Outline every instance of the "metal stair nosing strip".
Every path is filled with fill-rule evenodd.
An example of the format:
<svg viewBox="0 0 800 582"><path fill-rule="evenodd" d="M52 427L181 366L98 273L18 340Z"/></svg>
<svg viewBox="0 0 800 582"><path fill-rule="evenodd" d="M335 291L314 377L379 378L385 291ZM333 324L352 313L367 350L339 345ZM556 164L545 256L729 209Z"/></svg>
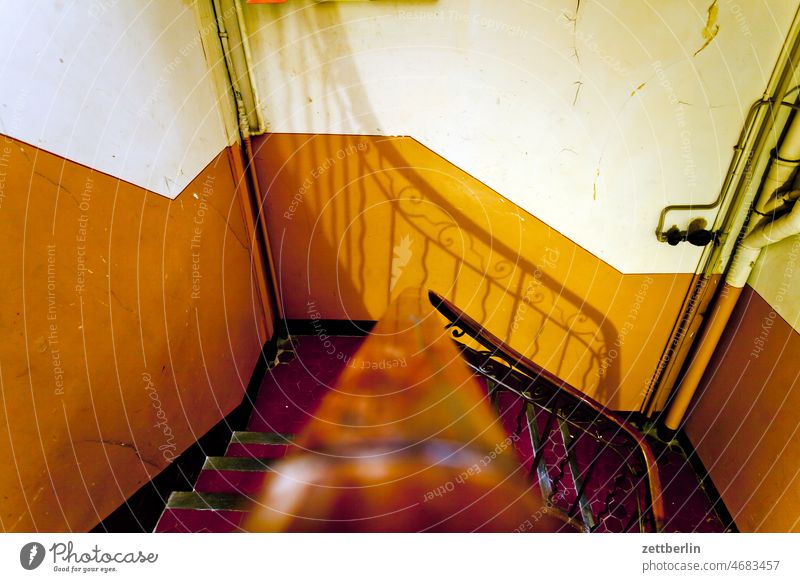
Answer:
<svg viewBox="0 0 800 582"><path fill-rule="evenodd" d="M195 491L189 492L173 492L170 496L166 506L166 510L196 510L219 511L227 511L242 512L247 511L252 502L251 498L245 495L224 493L203 493Z"/></svg>
<svg viewBox="0 0 800 582"><path fill-rule="evenodd" d="M290 445L293 443L294 435L268 432L234 431L229 444L249 444L272 445Z"/></svg>
<svg viewBox="0 0 800 582"><path fill-rule="evenodd" d="M226 456L218 457L207 457L202 469L204 471L218 471L255 472L268 472L272 470L271 464L275 459L262 459L250 457L232 457Z"/></svg>

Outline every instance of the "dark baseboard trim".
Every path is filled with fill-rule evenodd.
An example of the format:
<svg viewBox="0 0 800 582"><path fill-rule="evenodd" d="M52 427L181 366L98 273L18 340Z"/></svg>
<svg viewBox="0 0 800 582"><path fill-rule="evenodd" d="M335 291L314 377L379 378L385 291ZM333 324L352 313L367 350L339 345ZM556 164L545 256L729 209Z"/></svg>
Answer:
<svg viewBox="0 0 800 582"><path fill-rule="evenodd" d="M376 324L376 321L368 320L339 320L327 319L311 320L290 319L279 321L275 330L280 330L284 337L294 335L300 336L317 335L325 334L331 336L364 336L370 333Z"/></svg>
<svg viewBox="0 0 800 582"><path fill-rule="evenodd" d="M700 479L700 483L712 503L713 508L723 523L727 532L736 533L740 532L731 514L725 504L709 473L684 430L680 429L675 435L681 447L687 455L687 459L695 472Z"/></svg>
<svg viewBox="0 0 800 582"><path fill-rule="evenodd" d="M627 413L621 413L626 419L634 424L639 429L655 419L657 426L659 440L666 442L676 439L692 469L699 479L700 484L712 504L712 507L723 524L727 532L735 533L739 532L734 520L721 497L708 472L683 428L676 431L667 429L659 422L661 413L654 417L649 417L638 411Z"/></svg>
<svg viewBox="0 0 800 582"><path fill-rule="evenodd" d="M263 347L252 374L242 402L149 482L145 484L113 512L92 529L91 533L140 533L153 531L164 509L169 495L174 491L191 491L207 456L223 456L234 430L245 430L254 405L255 397L268 366L275 359L280 332L276 326L276 334Z"/></svg>

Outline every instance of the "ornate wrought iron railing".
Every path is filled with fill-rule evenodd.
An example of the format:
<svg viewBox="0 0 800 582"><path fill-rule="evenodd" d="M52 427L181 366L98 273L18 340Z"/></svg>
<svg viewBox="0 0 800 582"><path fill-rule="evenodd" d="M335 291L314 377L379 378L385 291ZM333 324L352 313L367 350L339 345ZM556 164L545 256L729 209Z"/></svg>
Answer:
<svg viewBox="0 0 800 582"><path fill-rule="evenodd" d="M516 436L521 452L527 449L530 475L538 484L549 507L562 513L586 532L659 532L662 528L664 515L659 477L653 453L643 436L632 424L568 384L557 378L504 343L440 295L431 291L428 296L435 307L449 322L446 326L470 368L486 381L491 399Z"/></svg>

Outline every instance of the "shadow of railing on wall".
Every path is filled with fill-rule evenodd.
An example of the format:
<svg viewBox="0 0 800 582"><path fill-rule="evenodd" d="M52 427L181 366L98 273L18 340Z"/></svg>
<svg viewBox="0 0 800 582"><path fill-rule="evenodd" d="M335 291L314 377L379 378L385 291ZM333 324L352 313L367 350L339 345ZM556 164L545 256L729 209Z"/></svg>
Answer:
<svg viewBox="0 0 800 582"><path fill-rule="evenodd" d="M299 277L305 278L304 294L323 296L335 293L337 302L336 316L357 319L375 318L390 302L400 271L405 284L435 289L532 360L613 408L619 383L618 365L607 365L618 332L602 309L588 303L585 297L567 286L563 267L557 278L551 274L559 250L548 247L549 228L451 164L442 177L442 159L411 138L364 136L380 128L379 116L374 112L354 61L346 57L331 59L330 55L351 54L345 26L340 21L336 4L301 11L306 27L319 33L299 36L288 31L282 19L271 23L261 34L276 35L293 63L318 63L315 79L322 80L324 101L303 109L305 127L315 127L318 120L311 108L323 108L334 132L339 123L344 136L295 135L294 149L280 168L271 168L261 190L286 202L302 191L302 211L310 223L308 241L295 240L291 249L283 239L288 231L299 227L282 219L280 210L267 213L283 298L302 292ZM313 91L299 74L285 95L306 102ZM495 225L512 223L496 209L501 200L506 216L512 207L518 218L515 232L498 231ZM420 152L436 157L437 162L428 166L419 163ZM270 144L270 134L257 141L257 152ZM336 290L320 289L319 281L333 282ZM414 246L414 264L409 264L409 240ZM298 173L299 166L312 169L311 177ZM474 216L470 210L483 210L483 216ZM413 145L414 160L407 155ZM287 104L285 111L297 110Z"/></svg>

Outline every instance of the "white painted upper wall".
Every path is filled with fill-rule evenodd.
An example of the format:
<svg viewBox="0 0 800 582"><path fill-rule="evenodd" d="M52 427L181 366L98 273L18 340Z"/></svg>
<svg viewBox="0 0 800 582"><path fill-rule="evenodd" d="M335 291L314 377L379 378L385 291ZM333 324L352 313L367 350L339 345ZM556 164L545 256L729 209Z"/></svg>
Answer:
<svg viewBox="0 0 800 582"><path fill-rule="evenodd" d="M673 248L657 241L654 233L661 208L670 204L701 203L716 199L747 109L763 93L798 4L795 0L583 0L461 0L338 2L291 1L278 5L248 5L245 11L261 98L272 132L291 132L411 135L623 272L694 272L702 251L685 243ZM685 227L693 216L714 217L714 212L704 214L672 213L666 226Z"/></svg>
<svg viewBox="0 0 800 582"><path fill-rule="evenodd" d="M775 312L779 315L796 330L800 333L800 234L764 248L750 276L748 283L758 294L768 302ZM773 322L765 322L765 326L771 326Z"/></svg>
<svg viewBox="0 0 800 582"><path fill-rule="evenodd" d="M228 143L217 102L215 89L204 57L199 28L191 2L178 0L123 1L117 0L83 0L57 1L0 0L0 56L0 132L148 189L173 199Z"/></svg>

